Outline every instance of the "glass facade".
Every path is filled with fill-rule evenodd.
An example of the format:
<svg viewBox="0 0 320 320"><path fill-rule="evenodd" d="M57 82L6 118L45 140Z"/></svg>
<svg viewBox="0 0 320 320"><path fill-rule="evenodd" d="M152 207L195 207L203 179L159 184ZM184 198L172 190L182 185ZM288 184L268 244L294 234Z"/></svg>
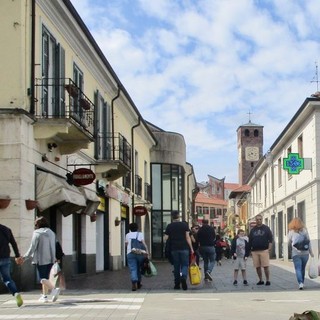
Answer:
<svg viewBox="0 0 320 320"><path fill-rule="evenodd" d="M153 257L158 258L164 258L164 232L167 226L171 221L171 212L175 210L179 211L182 216L183 220L185 220L184 195L184 168L177 165L163 164L151 164L152 197L153 208L152 209L152 247Z"/></svg>

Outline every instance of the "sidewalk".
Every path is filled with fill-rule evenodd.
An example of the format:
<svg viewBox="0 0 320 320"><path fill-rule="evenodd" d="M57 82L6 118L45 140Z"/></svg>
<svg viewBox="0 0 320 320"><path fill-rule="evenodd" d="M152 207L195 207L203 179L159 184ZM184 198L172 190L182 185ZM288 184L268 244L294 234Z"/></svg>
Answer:
<svg viewBox="0 0 320 320"><path fill-rule="evenodd" d="M292 262L285 262L278 260L271 260L270 274L271 286L256 286L257 279L256 272L253 266L251 258L247 261L247 272L248 286L243 286L242 281L241 272L239 272L238 279L238 287L233 286L233 261L226 259L222 261L222 266L215 265L214 269L212 273L213 279L213 283L202 281L201 285L195 286L189 285L189 290L195 291L197 290L213 292L252 291L272 291L297 290L298 285L296 279ZM126 292L131 291L131 286L128 267L118 271L107 271L88 276L80 276L67 281L67 288L66 293L85 291L90 292L98 291ZM172 267L167 261L153 261L158 271L158 275L151 278L143 278L142 285L143 283L142 291L173 291L173 280ZM320 279L310 280L306 274L305 287L309 289L320 289Z"/></svg>

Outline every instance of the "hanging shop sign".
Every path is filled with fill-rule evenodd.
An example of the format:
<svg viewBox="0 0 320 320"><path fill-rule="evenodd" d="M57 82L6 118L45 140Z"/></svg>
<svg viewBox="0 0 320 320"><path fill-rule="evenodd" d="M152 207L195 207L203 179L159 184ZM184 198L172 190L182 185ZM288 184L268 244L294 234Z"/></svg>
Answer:
<svg viewBox="0 0 320 320"><path fill-rule="evenodd" d="M298 153L289 153L287 158L284 158L283 161L283 169L288 171L289 174L299 174L304 168L304 159L300 157Z"/></svg>
<svg viewBox="0 0 320 320"><path fill-rule="evenodd" d="M137 216L142 216L146 215L148 211L147 212L147 208L143 206L137 206L133 208L133 214Z"/></svg>
<svg viewBox="0 0 320 320"><path fill-rule="evenodd" d="M72 174L73 183L75 186L79 186L91 184L95 179L95 174L92 170L85 168L80 168L75 170L74 170Z"/></svg>

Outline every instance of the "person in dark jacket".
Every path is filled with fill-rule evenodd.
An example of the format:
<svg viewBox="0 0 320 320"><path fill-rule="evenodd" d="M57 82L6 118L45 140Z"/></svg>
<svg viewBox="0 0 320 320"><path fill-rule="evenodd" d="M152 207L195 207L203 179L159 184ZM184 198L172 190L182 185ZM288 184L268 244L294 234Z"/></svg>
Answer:
<svg viewBox="0 0 320 320"><path fill-rule="evenodd" d="M190 231L187 223L180 221L180 215L178 211L172 211L171 215L172 219L171 223L167 225L165 232L165 240L169 239L170 243L171 256L172 258L174 269L174 290L180 290L180 284L183 290L188 290L187 283L189 260L189 255L194 253L190 236Z"/></svg>
<svg viewBox="0 0 320 320"><path fill-rule="evenodd" d="M244 285L248 285L246 274L246 261L250 253L249 243L248 242L244 230L240 229L239 229L236 236L234 238L231 243L231 255L234 261L234 280L233 285L237 286L238 282L237 280L239 269L240 269L242 274L243 282Z"/></svg>
<svg viewBox="0 0 320 320"><path fill-rule="evenodd" d="M249 246L252 254L253 264L256 270L259 280L256 285L262 285L265 283L262 279L262 269L263 267L266 280L265 285L270 286L269 257L269 253L272 247L273 237L272 233L269 227L262 223L262 215L258 214L255 219L256 219L256 225L251 230L249 236Z"/></svg>
<svg viewBox="0 0 320 320"><path fill-rule="evenodd" d="M201 256L202 256L204 263L204 268L205 280L210 281L212 281L212 276L211 274L214 266L215 256L215 237L216 239L215 231L213 227L209 226L209 221L205 219L203 220L202 221L202 226L199 230L197 236L198 234L199 250Z"/></svg>
<svg viewBox="0 0 320 320"><path fill-rule="evenodd" d="M20 255L18 247L14 237L11 230L7 227L1 224L0 225L0 274L3 282L6 286L11 294L15 297L18 308L23 305L23 301L21 295L18 291L15 282L12 280L10 272L11 267L10 250L9 243L14 251L15 257L15 262L19 265L23 263L23 259Z"/></svg>

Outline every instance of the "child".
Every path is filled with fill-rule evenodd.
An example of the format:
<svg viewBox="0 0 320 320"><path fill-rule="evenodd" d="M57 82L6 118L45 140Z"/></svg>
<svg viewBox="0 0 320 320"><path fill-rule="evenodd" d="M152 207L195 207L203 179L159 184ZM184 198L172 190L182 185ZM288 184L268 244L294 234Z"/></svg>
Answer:
<svg viewBox="0 0 320 320"><path fill-rule="evenodd" d="M233 285L237 286L238 282L237 280L239 268L240 269L241 269L242 274L243 282L244 285L248 285L247 279L246 276L246 261L249 254L250 253L249 246L244 230L240 229L239 229L237 233L237 236L232 240L231 247L231 254L234 260L235 265L234 270L234 280Z"/></svg>

